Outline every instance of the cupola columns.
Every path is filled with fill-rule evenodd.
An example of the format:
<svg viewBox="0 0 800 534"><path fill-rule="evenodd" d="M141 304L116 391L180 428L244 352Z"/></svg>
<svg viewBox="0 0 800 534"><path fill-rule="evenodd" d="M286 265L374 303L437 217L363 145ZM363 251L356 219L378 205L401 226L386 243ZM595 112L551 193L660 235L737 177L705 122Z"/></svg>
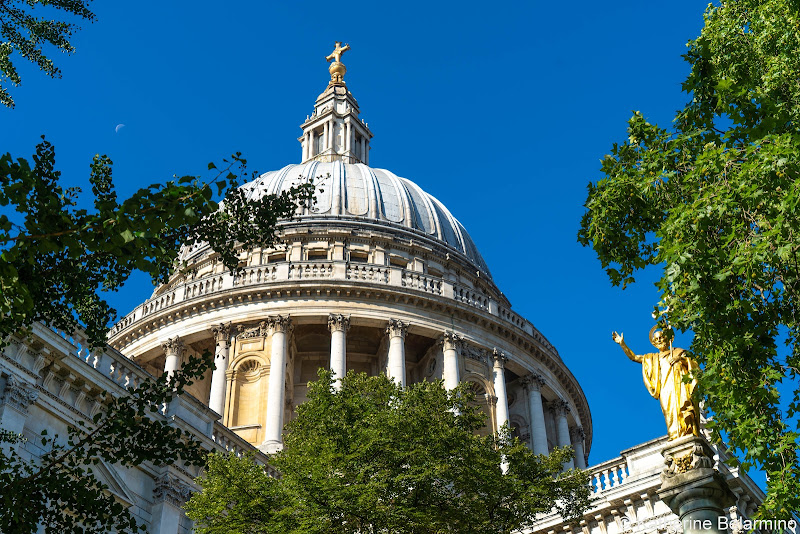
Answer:
<svg viewBox="0 0 800 534"><path fill-rule="evenodd" d="M575 466L580 469L587 469L584 446L585 433L582 426L570 427L570 435L572 443L572 446L575 452Z"/></svg>
<svg viewBox="0 0 800 534"><path fill-rule="evenodd" d="M180 367L181 362L185 349L185 345L178 335L174 338L168 339L161 344L165 354L165 362L164 371L170 378Z"/></svg>
<svg viewBox="0 0 800 534"><path fill-rule="evenodd" d="M328 327L331 333L331 341L330 368L333 374L334 382L333 388L337 391L341 389L341 379L346 375L346 334L350 324L350 317L339 314L330 314L328 320Z"/></svg>
<svg viewBox="0 0 800 534"><path fill-rule="evenodd" d="M533 373L525 377L522 381L524 389L527 391L531 421L531 447L535 454L547 455L549 452L547 441L545 417L541 393L541 388L545 382L544 378L540 375Z"/></svg>
<svg viewBox="0 0 800 534"><path fill-rule="evenodd" d="M550 403L554 412L556 421L558 445L561 447L571 446L571 442L567 417L568 412L570 411L569 404L564 400L559 399ZM564 470L570 469L574 467L574 460L567 461L563 465Z"/></svg>
<svg viewBox="0 0 800 534"><path fill-rule="evenodd" d="M405 357L405 339L409 325L401 320L390 319L386 332L389 337L389 345L387 363L387 375L403 388L406 384Z"/></svg>
<svg viewBox="0 0 800 534"><path fill-rule="evenodd" d="M231 323L224 323L212 328L211 331L215 341L214 369L212 375L211 386L209 400L209 407L220 415L224 415L224 411L226 395L227 372L229 357L230 343Z"/></svg>
<svg viewBox="0 0 800 534"><path fill-rule="evenodd" d="M271 332L271 348L270 369L268 385L267 402L264 442L260 448L267 453L274 453L282 448L282 432L284 419L286 371L288 356L288 350L287 335L292 327L291 319L287 316L279 316L269 319L269 328Z"/></svg>
<svg viewBox="0 0 800 534"><path fill-rule="evenodd" d="M448 331L443 334L442 342L443 356L443 373L442 373L445 389L451 390L458 386L460 379L458 353L463 343L463 339L453 331Z"/></svg>
<svg viewBox="0 0 800 534"><path fill-rule="evenodd" d="M496 421L498 430L509 421L509 412L506 387L504 371L504 366L507 358L499 349L494 349L492 356L493 358L493 377L496 400Z"/></svg>

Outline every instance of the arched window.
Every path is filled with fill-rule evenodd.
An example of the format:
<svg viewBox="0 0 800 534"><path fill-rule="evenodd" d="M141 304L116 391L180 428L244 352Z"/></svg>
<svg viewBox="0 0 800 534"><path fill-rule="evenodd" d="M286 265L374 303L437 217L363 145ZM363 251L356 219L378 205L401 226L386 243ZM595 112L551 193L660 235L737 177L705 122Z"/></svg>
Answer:
<svg viewBox="0 0 800 534"><path fill-rule="evenodd" d="M467 380L469 389L475 396L474 402L485 416L485 423L483 427L478 430L478 435L483 436L491 435L493 432L494 423L493 422L493 407L490 402L490 396L487 392L485 385L479 382L477 378L471 380Z"/></svg>

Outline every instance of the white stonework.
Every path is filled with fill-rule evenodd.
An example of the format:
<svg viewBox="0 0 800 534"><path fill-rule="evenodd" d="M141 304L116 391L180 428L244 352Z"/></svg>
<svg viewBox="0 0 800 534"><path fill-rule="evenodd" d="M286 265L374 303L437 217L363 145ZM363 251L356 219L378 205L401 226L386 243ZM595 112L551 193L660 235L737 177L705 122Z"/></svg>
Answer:
<svg viewBox="0 0 800 534"><path fill-rule="evenodd" d="M103 390L120 396L128 386L134 386L149 373L112 348L91 352L85 339L79 332L69 337L35 323L31 338L10 338L10 344L0 352L0 427L23 435L27 441L15 447L25 459L34 459L44 453L40 440L40 432L47 428L49 436L57 433L65 437L67 426L77 426L80 421L91 428L92 418L100 407L98 394ZM126 468L102 462L91 468L98 479L107 485L114 496L125 505L139 522L147 526L147 532L162 534L187 533L191 531L191 523L180 508L192 491L198 489L192 480L198 473L196 469L179 466L157 467L149 463L133 468ZM188 394L176 399L154 416L193 434L206 449L242 453L253 448L247 442L216 420L218 416L204 404ZM265 457L256 452L258 458L264 463Z"/></svg>
<svg viewBox="0 0 800 534"><path fill-rule="evenodd" d="M539 454L563 444L575 447L578 467L587 465L593 438L592 420L585 394L555 348L531 322L512 311L511 304L493 281L489 269L463 225L442 204L411 181L369 165L370 130L360 118L357 103L345 86L332 84L317 100L313 114L302 124L301 163L268 173L243 186L250 199L278 193L311 177L322 186L315 205L299 208L295 219L280 222L280 246L241 252L242 271L234 276L225 270L217 254L204 244L181 252L187 265L114 326L108 338L112 347L98 354L89 353L79 335L64 337L37 325L33 342L17 342L4 350L0 362L0 423L34 438L42 428L60 428L91 417L99 407L94 397L101 388L121 395L125 386L148 374L176 371L184 358L207 351L215 354L216 369L188 388L189 395L175 401L160 416L195 433L208 449L275 451L282 446L282 427L306 398L307 384L316 379L319 367L330 367L337 378L349 370L376 375L383 372L403 385L424 380L442 380L447 388L468 381L488 421L482 433L494 432L505 422ZM558 517L546 517L532 533L621 534L628 531L662 533L674 521L654 495L661 463L655 441L624 452L622 457L591 469L611 478L595 483L595 503L579 530L562 524ZM163 470L145 464L134 470L105 466L102 476L151 533L187 532L191 526L179 509L196 473L174 466ZM744 478L739 486L744 510L763 496ZM25 454L37 456L35 440L28 441Z"/></svg>

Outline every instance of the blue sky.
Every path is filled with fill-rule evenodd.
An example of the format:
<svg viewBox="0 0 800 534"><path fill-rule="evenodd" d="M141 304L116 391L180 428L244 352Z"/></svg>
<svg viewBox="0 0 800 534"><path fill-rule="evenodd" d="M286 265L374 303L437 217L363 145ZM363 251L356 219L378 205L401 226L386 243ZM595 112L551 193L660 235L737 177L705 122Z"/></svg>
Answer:
<svg viewBox="0 0 800 534"><path fill-rule="evenodd" d="M625 122L635 109L666 127L688 98L679 88L689 69L680 56L701 28L705 1L648 2L621 0L614 2L504 2L500 3L372 2L97 2L97 22L85 26L73 39L78 51L71 56L53 54L64 78L53 81L19 59L23 85L13 89L16 110L0 109L0 151L28 158L42 133L54 144L65 183L88 187L88 167L94 153L106 153L113 159L115 178L121 195L175 175L202 174L207 163L241 150L253 170L270 171L300 161L299 128L328 79L326 57L336 39L349 43L353 49L342 57L348 69L346 81L374 135L370 164L408 178L441 200L468 229L514 310L531 320L557 348L582 385L592 408L594 431L591 465L616 456L624 449L666 433L658 402L643 387L640 366L629 361L611 338L612 329L622 331L633 350L647 353L652 307L659 300L650 275L625 292L611 287L591 250L583 249L575 240L588 182L598 180L600 160L614 142L626 139ZM151 293L150 281L138 277L110 300L123 315ZM688 338L679 336L677 345L688 346Z"/></svg>

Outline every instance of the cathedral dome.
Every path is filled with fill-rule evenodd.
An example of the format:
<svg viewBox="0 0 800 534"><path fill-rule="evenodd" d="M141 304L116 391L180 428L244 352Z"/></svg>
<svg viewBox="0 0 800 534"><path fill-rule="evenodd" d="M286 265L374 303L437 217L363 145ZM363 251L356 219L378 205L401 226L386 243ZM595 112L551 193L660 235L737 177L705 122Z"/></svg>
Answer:
<svg viewBox="0 0 800 534"><path fill-rule="evenodd" d="M351 371L371 375L385 374L402 385L427 380L441 380L447 389L467 381L486 420L482 433L492 433L507 424L538 453L545 454L554 447L572 445L576 452L575 466L584 467L592 440L591 414L583 391L557 350L531 322L515 312L490 275L486 263L464 227L441 202L407 179L370 165L371 129L359 116L358 104L342 79L347 69L338 60L347 47L336 44L330 82L301 126L299 162L262 175L240 187L251 200L279 194L310 179L317 187L314 205L299 207L294 217L277 223L278 243L239 250L239 270L228 272L216 252L204 243L182 249L183 266L111 330L109 342L154 375L178 369L186 355L214 352L215 370L186 390L209 406L243 442L271 452L282 446L282 425L306 399L308 384L317 379L319 367L329 367L337 377Z"/></svg>
<svg viewBox="0 0 800 534"><path fill-rule="evenodd" d="M441 241L454 251L466 257L484 275L489 275L489 270L473 241L463 226L440 201L424 191L412 181L398 176L387 170L373 168L361 163L344 163L340 160L331 162L310 161L303 164L289 165L277 171L268 172L243 186L251 199L271 194L278 194L312 178L317 185L316 204L310 209L304 209L298 218L306 223L315 220L323 221L333 218L337 220L351 220L356 223L376 224L407 229L426 237Z"/></svg>

